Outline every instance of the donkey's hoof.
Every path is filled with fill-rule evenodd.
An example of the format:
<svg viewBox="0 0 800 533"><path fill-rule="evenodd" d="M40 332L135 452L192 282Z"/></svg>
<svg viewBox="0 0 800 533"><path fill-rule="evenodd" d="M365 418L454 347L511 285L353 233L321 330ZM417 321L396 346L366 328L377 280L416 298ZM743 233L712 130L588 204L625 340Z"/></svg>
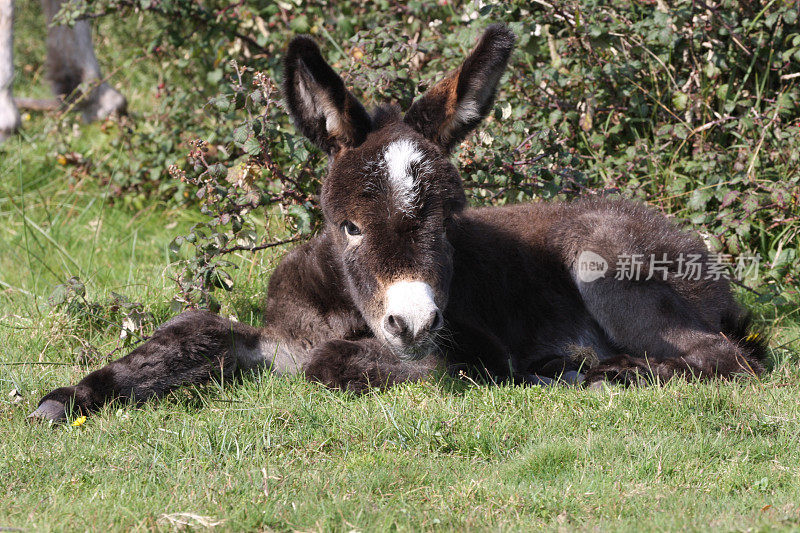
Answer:
<svg viewBox="0 0 800 533"><path fill-rule="evenodd" d="M1 94L0 97L0 143L3 142L15 134L15 132L20 128L21 122L19 113L13 99L4 98Z"/></svg>
<svg viewBox="0 0 800 533"><path fill-rule="evenodd" d="M94 91L83 109L83 118L85 122L89 123L103 120L113 115L123 115L127 113L127 101L123 95L105 83L103 83Z"/></svg>
<svg viewBox="0 0 800 533"><path fill-rule="evenodd" d="M606 391L610 389L610 385L607 381L603 380L594 381L587 385L588 390L601 391Z"/></svg>
<svg viewBox="0 0 800 533"><path fill-rule="evenodd" d="M27 418L29 422L47 421L51 421L54 423L61 423L67 421L66 406L62 403L55 400L43 400L35 411L30 414Z"/></svg>
<svg viewBox="0 0 800 533"><path fill-rule="evenodd" d="M574 386L578 386L582 385L585 381L585 374L575 371L566 371L559 377L559 381L567 385Z"/></svg>
<svg viewBox="0 0 800 533"><path fill-rule="evenodd" d="M14 130L4 130L0 129L0 144L1 144L11 137L14 133Z"/></svg>

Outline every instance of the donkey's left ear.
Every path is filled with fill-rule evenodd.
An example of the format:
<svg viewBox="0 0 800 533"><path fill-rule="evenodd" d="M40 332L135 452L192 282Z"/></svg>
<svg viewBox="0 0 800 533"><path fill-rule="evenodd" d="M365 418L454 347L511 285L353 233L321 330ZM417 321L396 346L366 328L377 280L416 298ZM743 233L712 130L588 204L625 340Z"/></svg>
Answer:
<svg viewBox="0 0 800 533"><path fill-rule="evenodd" d="M316 145L327 153L332 156L344 148L357 146L363 142L372 127L371 118L364 108L352 94L346 89L343 81L323 58L317 45L310 37L298 36L290 42L284 64L283 94L289 112L298 129Z"/></svg>
<svg viewBox="0 0 800 533"><path fill-rule="evenodd" d="M488 27L471 53L457 70L453 71L414 102L404 117L404 121L430 140L449 152L475 128L489 112L494 102L498 83L505 69L516 39L512 31L502 24L496 24Z"/></svg>

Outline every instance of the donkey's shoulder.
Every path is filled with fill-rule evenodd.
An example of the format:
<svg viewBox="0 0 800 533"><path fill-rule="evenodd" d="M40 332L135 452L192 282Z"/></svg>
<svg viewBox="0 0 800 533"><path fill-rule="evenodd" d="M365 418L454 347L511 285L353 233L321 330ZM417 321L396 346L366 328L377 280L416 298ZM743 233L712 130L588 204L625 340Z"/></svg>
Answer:
<svg viewBox="0 0 800 533"><path fill-rule="evenodd" d="M323 232L305 243L291 250L278 264L270 279L268 291L268 315L273 310L280 316L288 308L303 308L310 307L326 313L333 309L351 308L353 304L346 291L336 290L344 284L341 271L332 253L329 233Z"/></svg>
<svg viewBox="0 0 800 533"><path fill-rule="evenodd" d="M516 204L509 204L502 206L490 206L471 208L464 211L460 216L465 221L472 221L476 223L483 223L501 226L508 224L533 223L548 223L553 217L557 217L563 205L551 202L536 201Z"/></svg>

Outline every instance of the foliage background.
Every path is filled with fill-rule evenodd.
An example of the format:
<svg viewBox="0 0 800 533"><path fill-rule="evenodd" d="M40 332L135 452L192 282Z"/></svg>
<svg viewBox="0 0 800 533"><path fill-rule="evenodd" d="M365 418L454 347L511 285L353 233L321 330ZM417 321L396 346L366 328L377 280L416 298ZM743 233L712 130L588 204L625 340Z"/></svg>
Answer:
<svg viewBox="0 0 800 533"><path fill-rule="evenodd" d="M110 181L121 200L142 207L154 195L180 203L195 196L198 188L216 192L200 202L213 205L212 225L189 237L201 258L189 264L181 301L215 307L210 287L232 288L217 252L233 241L244 247L263 244L273 236L228 206L220 210L218 198L250 207L280 204L303 236L315 228L314 195L324 174L324 159L294 134L272 88L249 84L254 71L279 80L281 52L293 34L308 32L318 38L328 58L367 104L392 101L404 107L461 60L480 31L490 21L506 21L520 38L493 117L477 136L470 137L457 155L473 204L493 204L589 194L619 194L644 200L693 224L717 252L763 257L763 280L772 284L763 300L775 299L800 276L797 253L800 236L800 22L795 2L726 0L710 4L693 0L642 2L554 2L454 3L450 1L370 4L284 1L274 3L167 0L106 0L87 4L76 0L65 9L64 19L79 15L152 16L158 27L148 47L160 64L157 108L131 122L112 142L133 155L127 164L97 165L92 174ZM187 141L206 140L206 158L184 158ZM167 169L171 162L190 172L190 181L172 179ZM270 193L255 200L253 187ZM230 200L236 191L249 197Z"/></svg>

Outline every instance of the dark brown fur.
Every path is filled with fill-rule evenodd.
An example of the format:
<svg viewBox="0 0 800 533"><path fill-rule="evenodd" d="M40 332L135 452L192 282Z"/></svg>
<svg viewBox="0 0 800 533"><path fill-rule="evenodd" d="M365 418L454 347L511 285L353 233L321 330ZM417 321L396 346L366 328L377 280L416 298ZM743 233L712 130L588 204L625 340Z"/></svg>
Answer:
<svg viewBox="0 0 800 533"><path fill-rule="evenodd" d="M679 376L705 378L761 373L764 347L748 335L748 319L734 300L725 279L685 280L672 268L664 279L619 280L610 275L586 283L577 273L580 252L590 251L604 258L613 269L620 254L644 254L675 261L682 254L696 254L708 261L708 251L696 235L682 230L646 206L620 200L586 200L570 203L535 203L499 208L466 209L461 179L446 155L490 111L499 80L512 49L514 36L503 26L491 26L462 66L414 103L405 117L387 106L369 116L323 60L314 42L304 36L293 41L287 54L284 85L286 104L299 129L333 158L320 197L326 224L322 234L288 254L271 276L263 329L255 329L206 312L188 312L170 321L131 354L87 376L77 386L58 389L45 396L32 417L60 420L72 406L87 414L114 398L142 400L157 398L182 385L232 377L240 370L263 367L278 373L301 373L330 387L356 391L422 378L442 363L452 371L466 370L493 380L546 384L558 379L585 384L607 381L635 384Z"/></svg>

